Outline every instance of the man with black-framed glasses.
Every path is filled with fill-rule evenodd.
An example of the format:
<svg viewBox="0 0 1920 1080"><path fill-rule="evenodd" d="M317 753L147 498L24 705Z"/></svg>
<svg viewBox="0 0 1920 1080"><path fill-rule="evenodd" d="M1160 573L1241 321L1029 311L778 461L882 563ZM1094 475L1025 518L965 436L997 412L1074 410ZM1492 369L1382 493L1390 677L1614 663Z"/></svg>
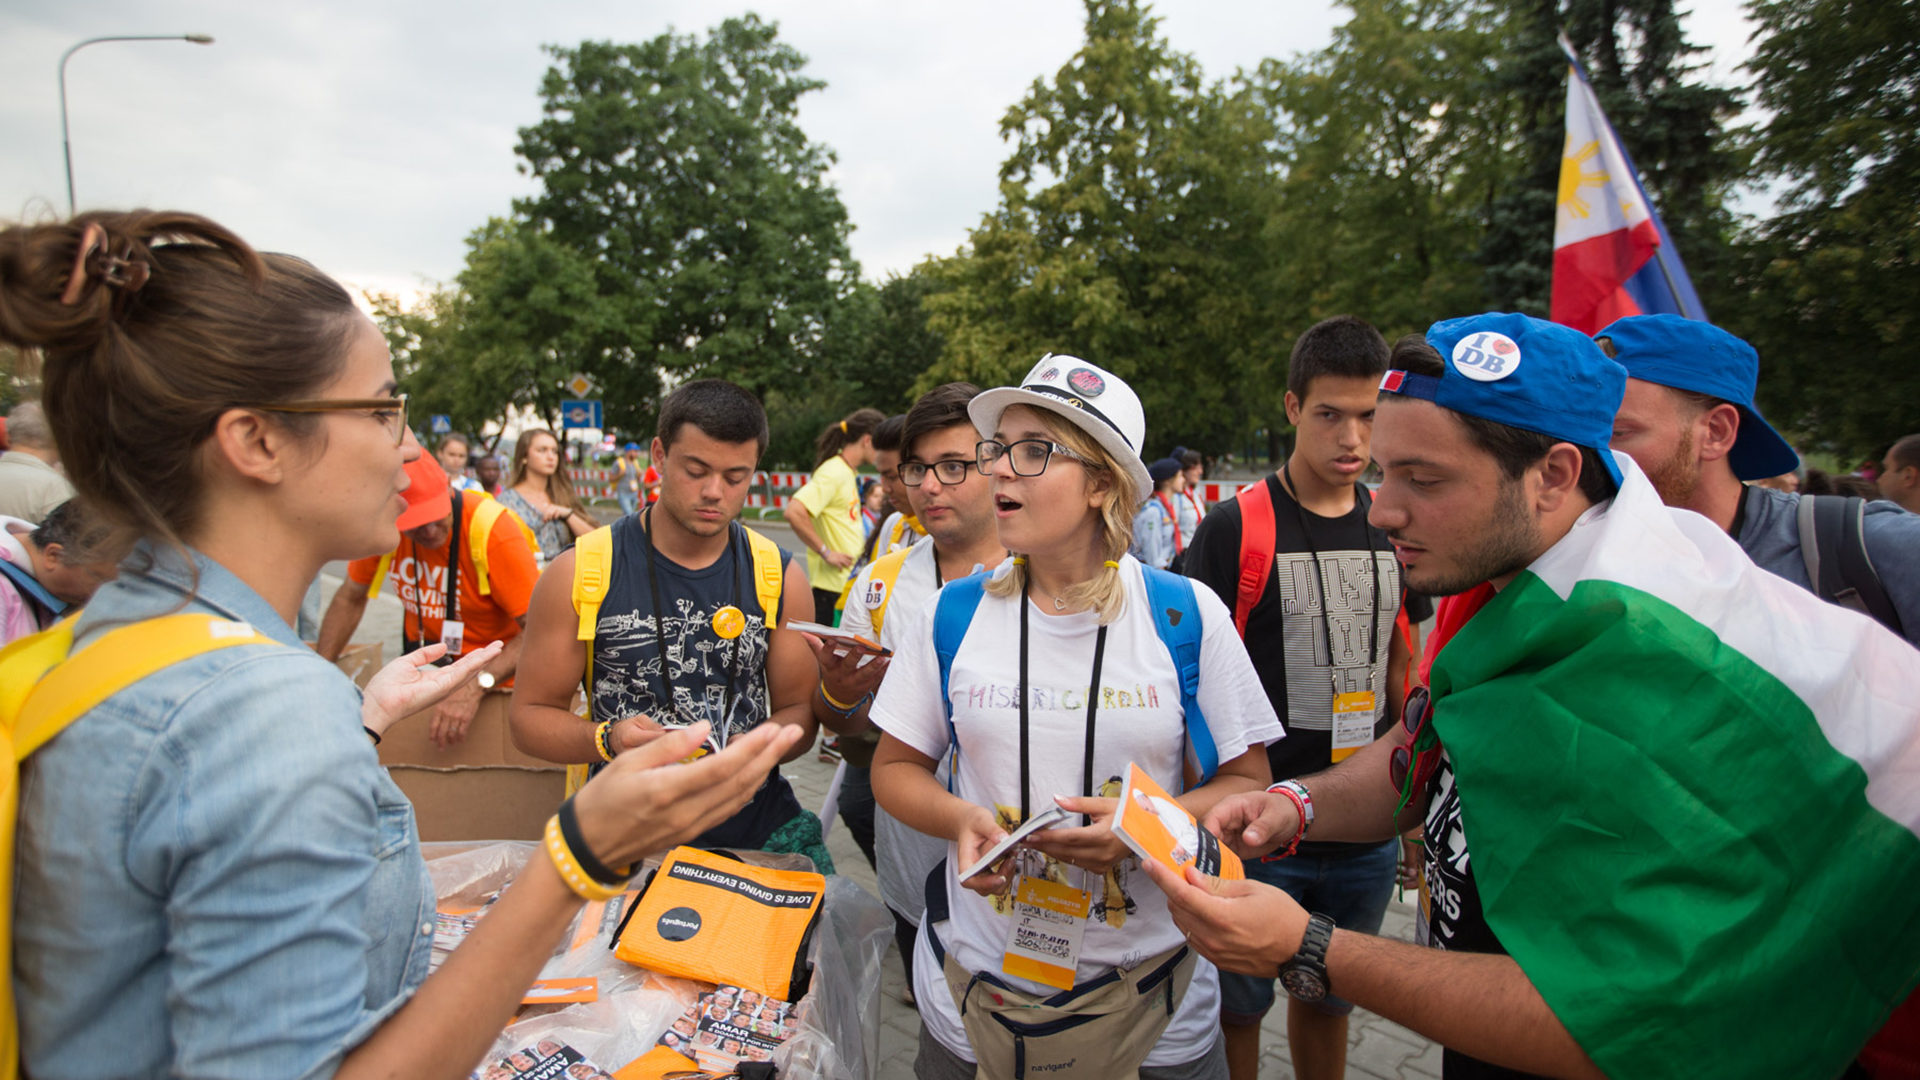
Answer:
<svg viewBox="0 0 1920 1080"><path fill-rule="evenodd" d="M998 565L1007 555L999 544L989 482L978 470L978 436L966 408L980 390L968 383L951 383L924 394L907 413L901 437L899 475L913 513L932 540L879 557L856 578L848 594L840 627L892 649L893 629L910 613L926 606L946 582ZM858 837L863 817L881 892L895 917L898 944L911 988L911 959L929 871L945 855L945 845L911 829L874 808L868 770L849 757L841 788L840 812ZM821 685L813 700L814 715L829 729L840 734L843 749L860 741L877 742L879 731L867 721L868 708L887 668L883 657L858 666L858 655L839 657L815 644L821 667Z"/></svg>

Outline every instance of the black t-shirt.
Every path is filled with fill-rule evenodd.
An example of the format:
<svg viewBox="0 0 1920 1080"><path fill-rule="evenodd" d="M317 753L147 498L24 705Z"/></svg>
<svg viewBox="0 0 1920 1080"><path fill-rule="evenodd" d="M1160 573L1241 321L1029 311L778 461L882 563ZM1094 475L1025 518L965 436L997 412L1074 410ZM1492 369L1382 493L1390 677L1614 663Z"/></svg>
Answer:
<svg viewBox="0 0 1920 1080"><path fill-rule="evenodd" d="M1386 671L1402 592L1400 570L1385 533L1366 524L1371 498L1360 488L1352 510L1337 518L1322 517L1299 506L1273 474L1265 479L1274 507L1274 561L1265 590L1250 612L1245 633L1249 654L1267 695L1286 730L1286 737L1267 746L1274 780L1297 777L1324 770L1332 764L1332 700L1336 677L1343 691L1373 689L1376 702L1375 736L1385 733L1392 722L1387 709ZM1184 573L1214 589L1231 610L1239 590L1242 519L1238 498L1220 502L1201 522L1187 551ZM1431 604L1408 597L1409 616L1419 622L1431 615ZM1302 844L1302 852L1352 851L1353 844ZM1375 605L1375 583L1387 603ZM1322 593L1333 600L1323 616Z"/></svg>
<svg viewBox="0 0 1920 1080"><path fill-rule="evenodd" d="M645 714L666 726L684 726L703 720L714 726L736 736L767 720L771 705L766 674L769 634L753 583L752 558L745 530L734 524L727 552L707 568L689 569L658 553L656 573L648 574L648 546L642 514L623 517L612 526L613 562L593 641L592 707L595 720ZM776 767L744 808L694 841L696 846L762 848L774 832L802 811L790 786ZM746 627L735 639L722 639L713 626L714 613L730 605L742 613ZM664 618L656 620L651 589L657 579Z"/></svg>
<svg viewBox="0 0 1920 1080"><path fill-rule="evenodd" d="M1427 854L1425 868L1427 888L1424 901L1428 909L1423 940L1434 947L1452 951L1506 955L1506 951L1486 921L1471 868L1458 795L1450 760L1443 754L1431 785L1431 795L1424 823ZM1447 1048L1443 1055L1443 1080L1535 1080L1533 1075L1487 1063Z"/></svg>

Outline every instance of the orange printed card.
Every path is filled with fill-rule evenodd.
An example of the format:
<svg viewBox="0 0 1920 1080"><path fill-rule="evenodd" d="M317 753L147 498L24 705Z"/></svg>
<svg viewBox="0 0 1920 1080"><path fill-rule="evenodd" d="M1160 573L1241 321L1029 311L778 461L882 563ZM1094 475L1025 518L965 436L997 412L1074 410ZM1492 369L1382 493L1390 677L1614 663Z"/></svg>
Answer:
<svg viewBox="0 0 1920 1080"><path fill-rule="evenodd" d="M1112 820L1112 831L1141 858L1155 860L1178 873L1193 865L1206 874L1225 879L1241 879L1246 876L1240 858L1202 827L1190 813L1135 764L1131 764L1120 795L1120 805Z"/></svg>
<svg viewBox="0 0 1920 1080"><path fill-rule="evenodd" d="M522 1005L538 1005L590 1003L598 1000L598 977L539 979L524 993Z"/></svg>

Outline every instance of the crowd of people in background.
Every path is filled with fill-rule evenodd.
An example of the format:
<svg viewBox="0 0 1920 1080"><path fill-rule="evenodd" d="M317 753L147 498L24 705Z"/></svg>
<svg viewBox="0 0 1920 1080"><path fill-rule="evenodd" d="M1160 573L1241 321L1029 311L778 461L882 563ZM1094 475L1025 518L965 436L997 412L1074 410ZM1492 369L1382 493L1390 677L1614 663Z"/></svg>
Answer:
<svg viewBox="0 0 1920 1080"><path fill-rule="evenodd" d="M580 495L552 430L519 430L508 464L461 434L421 447L384 338L339 285L297 257L263 254L206 218L136 212L0 230L0 341L43 355L42 398L11 409L0 467L0 630L102 686L22 767L12 930L22 1058L28 1074L465 1075L508 1019L582 899L621 894L643 857L681 843L796 854L833 873L822 823L778 769L832 738L841 816L878 881L921 1025L915 1073L926 1080L1052 1075L1251 1080L1279 988L1296 1076L1343 1076L1352 1009L1363 1006L1443 1043L1447 1078L1610 1075L1867 1075L1914 1056L1920 927L1903 912L1920 880L1920 708L1920 434L1900 439L1856 476L1810 470L1754 404L1760 357L1709 322L1631 315L1592 337L1520 314L1452 318L1393 342L1356 315L1319 321L1293 343L1284 398L1289 455L1212 506L1201 499L1206 459L1155 430L1133 386L1100 362L1047 353L1013 386L943 384L895 416L862 407L821 430L810 475L781 510L799 553L741 521L770 439L762 402L731 382L693 379L663 396L651 441L617 450L610 524ZM372 750L395 722L423 723L440 746L462 741L488 694L505 697L514 745L572 772L545 846L443 969L428 976L434 903L409 805ZM1240 878L1139 859L1111 827L1128 776L1147 777L1245 863ZM385 587L401 601L405 652L360 694L332 663ZM1378 937L1396 881L1421 894L1418 945ZM296 629L323 565L348 563L311 641ZM191 646L145 670L134 633L161 623ZM1060 818L975 873L980 856L1042 812ZM1762 1023L1788 1001L1805 1024Z"/></svg>

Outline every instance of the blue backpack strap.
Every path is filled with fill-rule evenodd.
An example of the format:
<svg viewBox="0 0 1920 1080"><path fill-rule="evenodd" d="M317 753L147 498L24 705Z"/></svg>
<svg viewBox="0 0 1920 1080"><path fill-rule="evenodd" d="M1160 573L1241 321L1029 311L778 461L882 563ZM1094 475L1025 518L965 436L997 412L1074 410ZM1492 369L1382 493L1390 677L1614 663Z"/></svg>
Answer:
<svg viewBox="0 0 1920 1080"><path fill-rule="evenodd" d="M1147 600L1152 612L1157 634L1170 652L1179 676L1181 700L1192 763L1198 778L1196 785L1210 780L1219 767L1218 751L1197 697L1200 680L1200 651L1203 627L1191 580L1179 574L1143 566Z"/></svg>
<svg viewBox="0 0 1920 1080"><path fill-rule="evenodd" d="M27 570L5 559L0 559L0 575L4 575L22 595L48 612L49 617L57 617L65 613L68 607L67 603L55 597Z"/></svg>
<svg viewBox="0 0 1920 1080"><path fill-rule="evenodd" d="M933 621L933 637L940 670L941 699L949 733L950 751L948 789L952 792L957 768L958 742L953 723L949 684L953 661L980 604L988 578L988 574L976 574L945 584L938 593Z"/></svg>

